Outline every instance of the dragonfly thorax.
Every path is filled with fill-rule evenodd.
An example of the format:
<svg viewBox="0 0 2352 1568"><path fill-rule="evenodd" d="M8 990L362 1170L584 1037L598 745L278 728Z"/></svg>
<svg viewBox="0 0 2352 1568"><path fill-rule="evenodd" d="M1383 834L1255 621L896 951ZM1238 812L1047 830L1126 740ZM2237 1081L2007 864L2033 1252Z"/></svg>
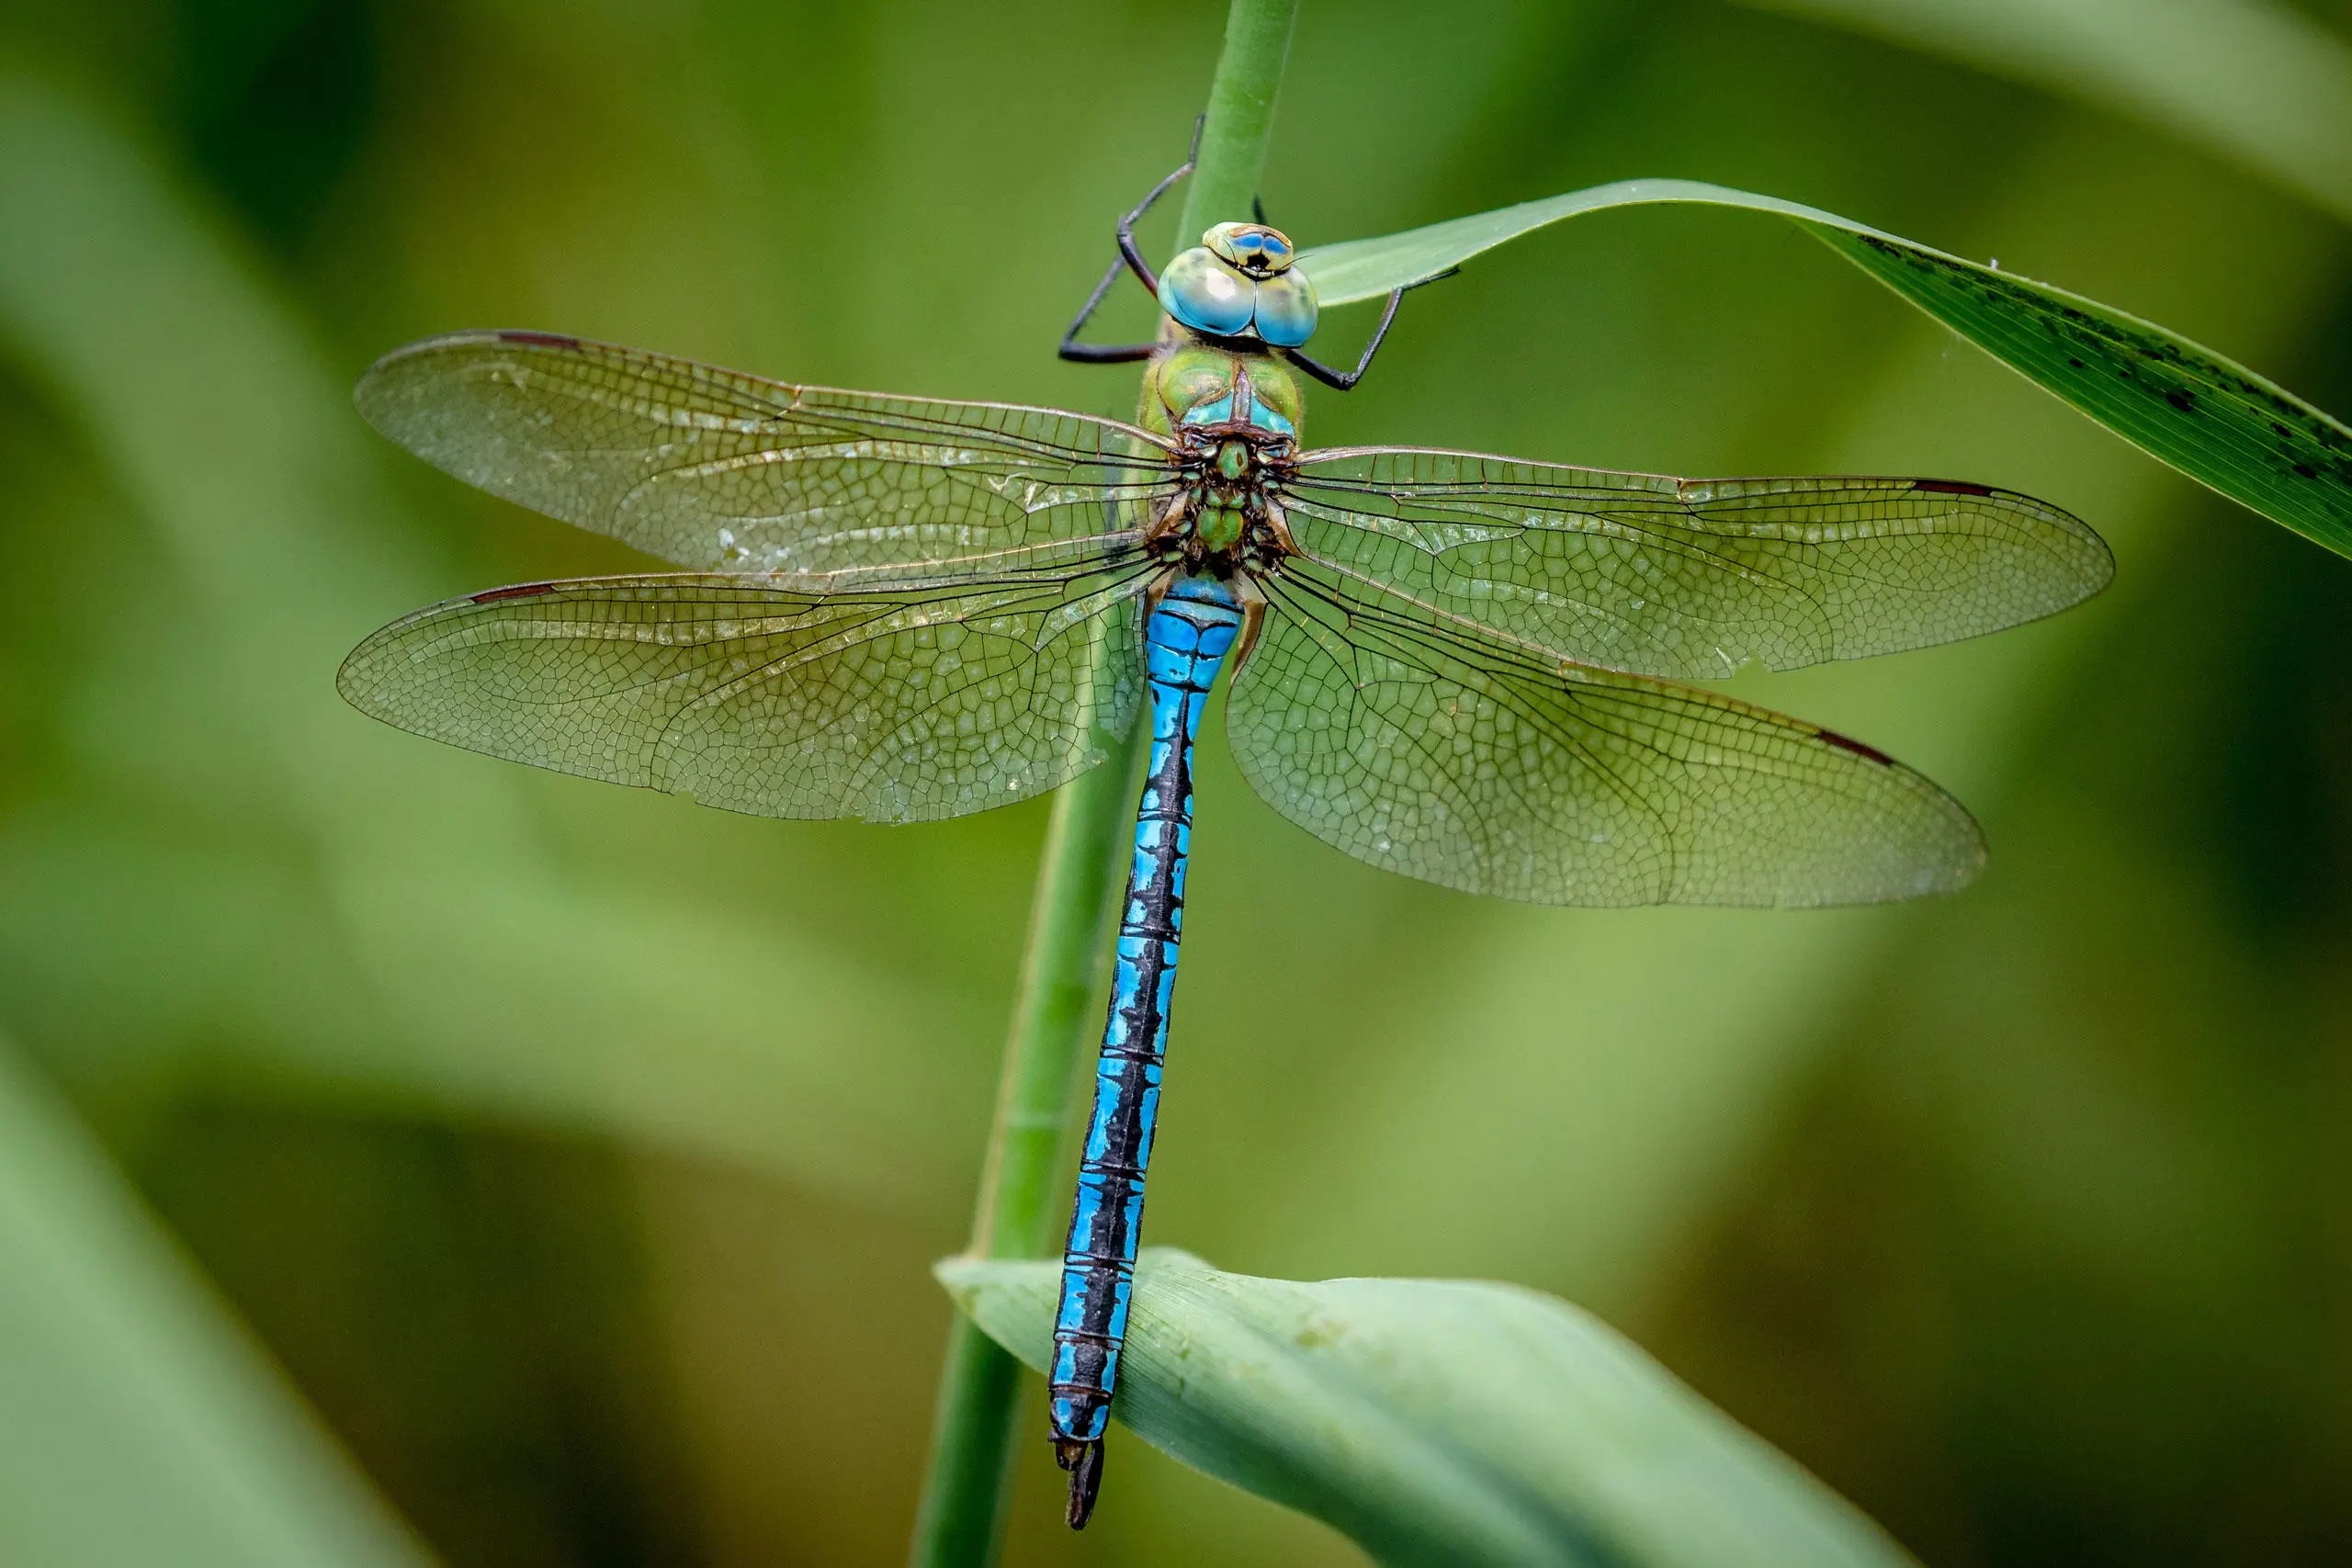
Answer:
<svg viewBox="0 0 2352 1568"><path fill-rule="evenodd" d="M1192 572L1227 578L1251 568L1265 569L1294 553L1279 499L1297 453L1298 389L1286 369L1263 353L1238 353L1195 343L1179 343L1162 351L1146 378L1144 421L1176 444L1176 489L1158 504L1145 529L1145 544L1155 555Z"/></svg>

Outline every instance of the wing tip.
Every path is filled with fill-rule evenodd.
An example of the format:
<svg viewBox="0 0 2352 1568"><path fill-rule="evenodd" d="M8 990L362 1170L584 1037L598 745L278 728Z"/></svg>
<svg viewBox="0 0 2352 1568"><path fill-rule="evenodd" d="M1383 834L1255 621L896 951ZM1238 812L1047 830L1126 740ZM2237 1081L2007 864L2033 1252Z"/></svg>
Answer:
<svg viewBox="0 0 2352 1568"><path fill-rule="evenodd" d="M1940 822L1917 857L1917 869L1907 886L1896 887L1875 902L1898 902L1959 893L1975 883L1988 865L1989 848L1982 825L1960 800L1917 771L1894 764L1908 775Z"/></svg>
<svg viewBox="0 0 2352 1568"><path fill-rule="evenodd" d="M2086 551L2091 558L2082 563L2074 595L2058 607L2069 607L2101 592L2112 581L2116 569L2112 548L2103 536L2075 513L2027 492L1970 481L1924 478L1910 480L1912 492L1989 502L2005 510L2029 513L2056 525L2071 543Z"/></svg>
<svg viewBox="0 0 2352 1568"><path fill-rule="evenodd" d="M1981 824L1959 799L1930 778L1876 748L1835 731L1822 728L1818 738L1870 763L1894 773L1909 786L1917 808L1910 832L1897 831L1888 836L1908 841L1909 874L1893 878L1861 896L1833 901L1849 904L1893 903L1957 893L1974 884L1988 864L1989 848Z"/></svg>
<svg viewBox="0 0 2352 1568"><path fill-rule="evenodd" d="M1963 891L1978 880L1988 865L1989 849L1981 827L1965 808L1947 795L1945 800L1963 832L1964 842L1955 847L1959 852L1921 873L1915 891L1902 896L1906 898L1945 896Z"/></svg>
<svg viewBox="0 0 2352 1568"><path fill-rule="evenodd" d="M394 622L368 634L346 654L335 671L334 682L336 693L349 706L368 717L405 728L391 718L380 698L380 691L372 672L376 656L388 635L403 622Z"/></svg>

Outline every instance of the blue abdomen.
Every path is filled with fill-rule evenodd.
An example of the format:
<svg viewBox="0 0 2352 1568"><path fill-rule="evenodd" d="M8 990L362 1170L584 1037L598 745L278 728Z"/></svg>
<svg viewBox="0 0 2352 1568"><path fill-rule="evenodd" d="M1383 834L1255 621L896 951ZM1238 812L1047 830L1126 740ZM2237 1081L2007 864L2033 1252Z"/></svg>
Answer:
<svg viewBox="0 0 2352 1568"><path fill-rule="evenodd" d="M1229 589L1209 578L1176 581L1146 623L1146 649L1152 728L1149 768L1138 809L1132 866L1118 935L1113 992L1066 1255L1051 1374L1051 1418L1057 1438L1081 1445L1099 1441L1105 1428L1125 1331L1179 949L1192 810L1192 750L1207 694L1241 626L1241 609Z"/></svg>

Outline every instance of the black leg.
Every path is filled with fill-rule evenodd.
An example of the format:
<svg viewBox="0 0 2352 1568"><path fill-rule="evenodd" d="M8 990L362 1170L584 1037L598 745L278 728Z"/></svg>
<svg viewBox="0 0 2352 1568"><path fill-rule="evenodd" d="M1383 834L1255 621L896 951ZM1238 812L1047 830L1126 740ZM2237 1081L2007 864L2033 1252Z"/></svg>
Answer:
<svg viewBox="0 0 2352 1568"><path fill-rule="evenodd" d="M1165 192L1192 172L1195 164L1189 154L1186 162L1156 185L1135 209L1122 218L1117 227L1117 239L1122 258L1148 290L1157 295L1158 276L1143 257L1133 235L1133 228Z"/></svg>
<svg viewBox="0 0 2352 1568"><path fill-rule="evenodd" d="M1413 289L1456 276L1461 269L1454 267L1392 291L1377 328L1363 350L1358 365L1352 372L1337 371L1296 349L1286 350L1289 357L1314 378L1337 390L1351 390L1364 375L1388 331L1404 295Z"/></svg>
<svg viewBox="0 0 2352 1568"><path fill-rule="evenodd" d="M1392 322L1406 289L1392 290L1379 325L1363 350L1358 365L1352 372L1340 372L1324 365L1298 349L1287 350L1290 359L1313 378L1329 388L1343 391L1351 389L1359 382L1370 366Z"/></svg>
<svg viewBox="0 0 2352 1568"><path fill-rule="evenodd" d="M1135 362L1149 357L1156 344L1093 345L1078 343L1078 334L1116 281L1126 264L1124 258L1114 259L1066 332L1057 348L1058 356L1065 361L1098 364Z"/></svg>
<svg viewBox="0 0 2352 1568"><path fill-rule="evenodd" d="M1100 346L1079 344L1076 337L1110 290L1123 265L1157 298L1159 276L1143 257L1132 231L1163 194L1193 170L1205 114L1197 117L1186 161L1150 189L1142 200L1119 221L1116 232L1121 259L1113 264L1064 334L1057 353L1064 360L1083 363L1123 363L1147 359L1157 346L1153 344Z"/></svg>

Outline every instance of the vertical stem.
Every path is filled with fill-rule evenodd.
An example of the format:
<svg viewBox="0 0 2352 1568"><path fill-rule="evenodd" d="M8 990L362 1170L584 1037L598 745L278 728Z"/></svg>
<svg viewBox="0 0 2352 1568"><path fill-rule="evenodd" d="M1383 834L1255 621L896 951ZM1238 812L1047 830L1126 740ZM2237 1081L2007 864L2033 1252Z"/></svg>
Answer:
<svg viewBox="0 0 2352 1568"><path fill-rule="evenodd" d="M1143 724L1137 723L1110 761L1066 786L1057 797L1049 827L969 1252L998 1259L1053 1257L1064 1195L1055 1181L1063 1133L1071 1119L1079 1064L1090 1039L1088 1009L1100 964L1106 915L1122 862ZM953 1325L935 1414L933 1446L910 1557L913 1568L988 1568L1001 1546L1002 1505L1020 1407L1019 1363L960 1314ZM1262 165L1298 0L1233 0L1179 233L1184 246L1213 222L1248 218Z"/></svg>
<svg viewBox="0 0 2352 1568"><path fill-rule="evenodd" d="M1200 232L1218 221L1248 220L1263 169L1276 99L1297 10L1297 0L1233 0L1228 15L1224 48L1213 82L1195 169L1190 180L1176 242L1181 248L1197 244Z"/></svg>

